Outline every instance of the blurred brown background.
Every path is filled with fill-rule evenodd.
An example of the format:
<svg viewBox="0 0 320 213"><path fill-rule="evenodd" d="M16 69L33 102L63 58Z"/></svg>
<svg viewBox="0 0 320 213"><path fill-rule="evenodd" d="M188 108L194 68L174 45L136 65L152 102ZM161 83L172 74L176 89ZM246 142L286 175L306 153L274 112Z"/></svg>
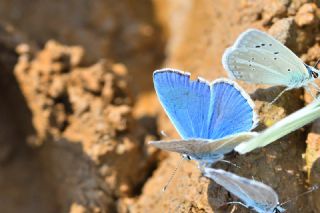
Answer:
<svg viewBox="0 0 320 213"><path fill-rule="evenodd" d="M148 141L161 138L159 132L163 129L172 139L178 136L157 101L152 84L152 71L162 67L171 67L191 72L194 79L199 75L209 80L227 76L221 65L221 56L225 48L231 45L239 33L250 27L267 31L284 43L306 62L312 64L320 57L320 2L304 0L151 0L134 1L96 0L44 1L0 0L0 198L0 212L52 213L119 212L249 212L241 206L227 206L225 202L237 200L221 187L201 176L195 164L191 162L184 163L167 191L162 194L161 189L169 178L180 157L176 154L162 152L146 145ZM320 141L319 129L316 121L312 128L308 126L285 137L267 147L243 156L232 154L227 158L241 167L240 169L223 164L217 166L271 185L278 192L281 203L306 190L311 184L319 183L319 166L315 163L319 155ZM297 90L286 93L270 108L267 104L277 95L281 88L271 88L241 83L255 101L261 121L258 130L262 129L300 108L311 99L302 90ZM290 212L320 212L320 192L316 191L291 202L284 206Z"/></svg>

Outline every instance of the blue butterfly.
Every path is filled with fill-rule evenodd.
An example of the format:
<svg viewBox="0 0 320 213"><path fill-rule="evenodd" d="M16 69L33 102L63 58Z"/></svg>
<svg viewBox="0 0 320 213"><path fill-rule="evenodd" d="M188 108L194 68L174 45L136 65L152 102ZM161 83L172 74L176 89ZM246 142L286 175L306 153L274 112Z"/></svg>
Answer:
<svg viewBox="0 0 320 213"><path fill-rule="evenodd" d="M150 144L164 150L177 152L182 154L188 159L193 159L205 164L209 163L211 164L223 158L224 154L230 152L239 144L255 136L256 132L250 132L257 124L258 121L257 116L253 109L254 104L249 95L234 82L226 79L219 79L210 83L200 77L194 81L190 80L190 74L174 69L162 69L154 72L153 76L154 86L160 102L182 139L183 140L163 141L156 141L150 142Z"/></svg>
<svg viewBox="0 0 320 213"><path fill-rule="evenodd" d="M277 193L270 187L260 182L235 175L235 174L218 169L208 168L204 168L204 174L205 176L212 179L220 185L233 194L241 199L245 203L237 202L229 202L231 203L243 205L247 208L252 208L259 213L278 213L286 211L284 208L280 207Z"/></svg>

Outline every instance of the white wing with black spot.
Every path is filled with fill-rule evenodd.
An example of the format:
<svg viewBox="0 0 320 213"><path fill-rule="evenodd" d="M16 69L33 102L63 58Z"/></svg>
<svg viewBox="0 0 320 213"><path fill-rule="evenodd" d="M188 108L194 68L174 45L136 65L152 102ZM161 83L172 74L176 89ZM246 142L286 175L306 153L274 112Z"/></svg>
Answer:
<svg viewBox="0 0 320 213"><path fill-rule="evenodd" d="M240 35L234 45L226 50L223 56L222 62L224 67L228 72L231 77L241 80L253 83L258 83L274 85L282 85L290 87L295 87L299 86L311 78L309 72L303 62L289 49L277 40L265 33L254 29L250 29Z"/></svg>

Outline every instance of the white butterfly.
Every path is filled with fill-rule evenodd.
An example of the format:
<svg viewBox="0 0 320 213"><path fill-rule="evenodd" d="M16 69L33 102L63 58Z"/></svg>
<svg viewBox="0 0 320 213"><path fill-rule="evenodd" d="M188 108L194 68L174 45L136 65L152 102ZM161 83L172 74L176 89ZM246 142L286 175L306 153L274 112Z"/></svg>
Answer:
<svg viewBox="0 0 320 213"><path fill-rule="evenodd" d="M238 204L242 205L247 208L251 208L260 213L280 213L286 210L280 206L277 193L269 186L261 182L256 181L248 179L220 169L206 168L203 170L205 176L212 179L216 182L221 185L227 190L241 199L245 203L237 202L229 202L229 204Z"/></svg>
<svg viewBox="0 0 320 213"><path fill-rule="evenodd" d="M295 88L303 87L310 92L309 85L313 86L320 92L320 88L312 81L319 76L319 70L303 63L303 61L299 58L289 49L280 42L269 35L256 29L249 29L241 34L233 45L225 51L222 59L223 67L227 70L230 77L236 79L254 83L286 86L286 89L282 91L274 101L282 94L286 91Z"/></svg>

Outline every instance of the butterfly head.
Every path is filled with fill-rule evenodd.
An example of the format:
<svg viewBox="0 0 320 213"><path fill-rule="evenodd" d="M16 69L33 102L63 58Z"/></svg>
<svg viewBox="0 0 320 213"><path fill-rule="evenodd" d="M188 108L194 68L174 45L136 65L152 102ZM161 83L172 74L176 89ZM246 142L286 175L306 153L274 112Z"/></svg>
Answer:
<svg viewBox="0 0 320 213"><path fill-rule="evenodd" d="M283 208L279 205L281 204L278 204L273 211L273 213L281 213L286 211L287 210Z"/></svg>
<svg viewBox="0 0 320 213"><path fill-rule="evenodd" d="M186 154L182 154L182 158L186 160L192 160L191 156L190 156Z"/></svg>
<svg viewBox="0 0 320 213"><path fill-rule="evenodd" d="M314 79L315 79L319 77L319 70L318 70L315 69L311 71L311 74Z"/></svg>
<svg viewBox="0 0 320 213"><path fill-rule="evenodd" d="M310 75L310 77L312 77L314 79L318 78L320 73L320 70L319 70L314 67L307 65L306 66L306 67Z"/></svg>

